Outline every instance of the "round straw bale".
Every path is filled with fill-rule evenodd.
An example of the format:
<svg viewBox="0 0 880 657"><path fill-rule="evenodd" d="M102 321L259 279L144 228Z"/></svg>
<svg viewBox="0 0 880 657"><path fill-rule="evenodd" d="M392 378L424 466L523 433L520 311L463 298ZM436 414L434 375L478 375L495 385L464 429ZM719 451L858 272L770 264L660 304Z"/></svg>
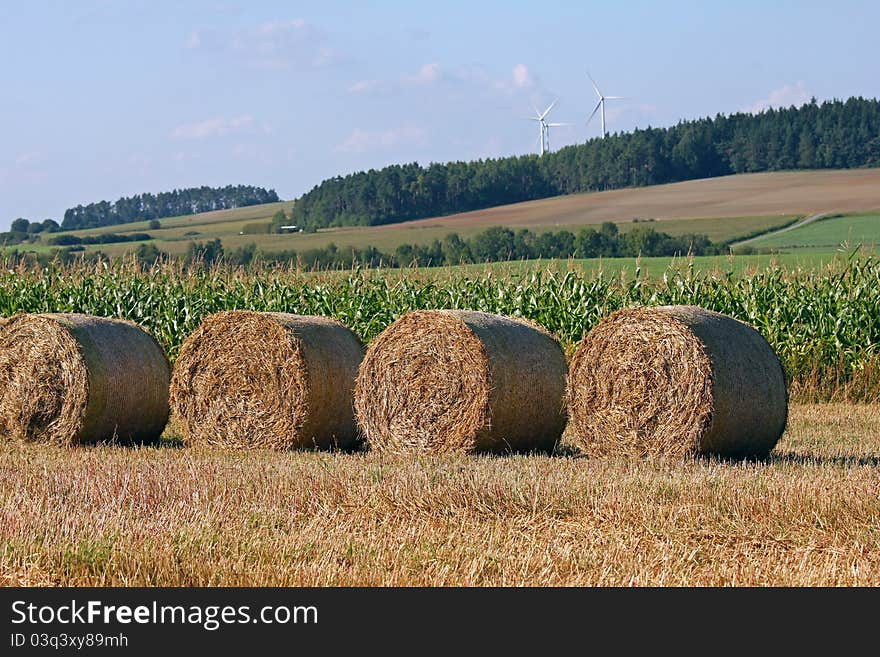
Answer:
<svg viewBox="0 0 880 657"><path fill-rule="evenodd" d="M352 331L337 321L326 317L242 311L226 311L209 316L183 344L173 370L171 388L172 424L186 443L237 448L267 448L279 450L294 448L349 448L356 442L358 437L353 408L353 388L358 366L363 356L363 345Z"/></svg>
<svg viewBox="0 0 880 657"><path fill-rule="evenodd" d="M716 454L733 457L766 455L775 445L786 427L788 402L785 374L776 354L760 333L747 324L723 314L692 306L664 306L619 310L598 324L580 343L571 362L567 398L574 439L590 455L626 454L659 455Z"/></svg>
<svg viewBox="0 0 880 657"><path fill-rule="evenodd" d="M74 314L22 314L0 321L0 435L8 439L69 445L114 439L123 442L149 442L159 439L169 416L168 398L170 366L161 345L145 330L132 322Z"/></svg>
<svg viewBox="0 0 880 657"><path fill-rule="evenodd" d="M557 444L565 426L564 401L566 360L558 341L545 330L526 321L474 311L413 311L398 319L370 344L358 375L354 401L358 420L371 448L392 453L419 451L425 453L550 450Z"/></svg>

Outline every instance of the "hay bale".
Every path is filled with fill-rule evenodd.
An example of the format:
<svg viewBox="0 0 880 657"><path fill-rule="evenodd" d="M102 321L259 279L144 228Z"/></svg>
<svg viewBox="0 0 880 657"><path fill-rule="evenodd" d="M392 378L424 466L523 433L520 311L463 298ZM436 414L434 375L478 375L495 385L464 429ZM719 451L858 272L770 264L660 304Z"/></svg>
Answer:
<svg viewBox="0 0 880 657"><path fill-rule="evenodd" d="M441 310L411 312L398 319L370 344L358 375L354 401L358 420L370 446L379 451L398 453L417 451L426 453L552 450L566 425L563 404L567 368L564 353L555 338L544 329L521 320L481 312Z"/></svg>
<svg viewBox="0 0 880 657"><path fill-rule="evenodd" d="M116 439L122 442L149 442L158 439L167 422L170 366L161 345L145 330L132 322L74 314L22 314L0 321L0 435L7 439L68 445Z"/></svg>
<svg viewBox="0 0 880 657"><path fill-rule="evenodd" d="M270 449L352 447L358 437L353 408L353 387L358 366L363 356L363 345L355 334L341 323L326 317L240 311L228 311L209 316L183 344L172 374L171 392L172 424L186 443L237 448L261 447Z"/></svg>
<svg viewBox="0 0 880 657"><path fill-rule="evenodd" d="M622 454L657 455L714 454L729 456L760 456L770 452L784 431L787 419L787 391L784 371L774 351L760 333L748 325L723 314L691 306L666 306L619 310L598 324L580 343L571 363L567 396L574 440L590 455Z"/></svg>

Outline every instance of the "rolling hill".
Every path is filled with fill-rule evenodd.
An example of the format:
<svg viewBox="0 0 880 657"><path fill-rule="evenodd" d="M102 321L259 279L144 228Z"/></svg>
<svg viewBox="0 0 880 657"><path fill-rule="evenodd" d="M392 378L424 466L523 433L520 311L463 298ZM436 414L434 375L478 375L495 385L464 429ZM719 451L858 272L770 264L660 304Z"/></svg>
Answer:
<svg viewBox="0 0 880 657"><path fill-rule="evenodd" d="M465 238L492 226L526 227L536 232L566 228L571 230L608 221L616 222L623 231L642 225L641 221L653 220L650 225L669 234L702 233L719 242L773 229L800 217L816 213L863 213L880 210L880 168L865 169L744 174L646 187L562 196L470 212L376 227L352 227L324 229L316 233L241 235L244 224L266 222L280 209L296 212L294 202L272 203L161 220L160 230L150 230L147 222L70 232L80 236L105 232L121 233L148 232L159 249L176 254L185 253L191 241L202 242L219 238L228 251L254 242L262 251L305 250L336 244L339 248L373 246L388 251L403 243L425 244L455 231ZM88 246L87 251L100 250L109 255L119 255L137 248L138 242ZM50 251L47 235L34 245L22 245L21 250ZM846 240L848 235L841 233L840 241Z"/></svg>

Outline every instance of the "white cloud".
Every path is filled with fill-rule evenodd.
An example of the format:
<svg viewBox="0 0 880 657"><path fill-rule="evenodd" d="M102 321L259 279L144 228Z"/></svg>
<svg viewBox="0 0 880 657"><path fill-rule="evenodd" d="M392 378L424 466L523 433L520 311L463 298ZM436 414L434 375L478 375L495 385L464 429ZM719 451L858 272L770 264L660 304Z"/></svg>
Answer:
<svg viewBox="0 0 880 657"><path fill-rule="evenodd" d="M519 63L512 68L510 76L496 81L494 84L494 89L507 93L511 93L529 89L536 89L539 85L536 77L530 70L526 64Z"/></svg>
<svg viewBox="0 0 880 657"><path fill-rule="evenodd" d="M335 148L336 152L351 153L362 153L373 150L389 148L401 144L414 143L423 141L425 134L422 129L414 126L403 126L403 127L380 131L367 131L355 128L344 141Z"/></svg>
<svg viewBox="0 0 880 657"><path fill-rule="evenodd" d="M441 76L441 69L437 63L430 63L422 66L416 74L412 75L404 75L402 81L409 84L421 84L419 85L431 84L439 80Z"/></svg>
<svg viewBox="0 0 880 657"><path fill-rule="evenodd" d="M202 139L214 137L219 137L238 132L251 126L253 119L249 114L228 118L218 117L180 125L173 130L172 137L180 139Z"/></svg>
<svg viewBox="0 0 880 657"><path fill-rule="evenodd" d="M523 64L517 64L513 69L513 83L516 88L525 88L533 86L534 82L527 66Z"/></svg>
<svg viewBox="0 0 880 657"><path fill-rule="evenodd" d="M758 113L771 107L776 108L788 107L793 105L798 107L809 101L810 95L805 86L804 81L799 81L793 85L786 85L770 92L767 98L761 99L757 101L751 106L744 109L745 112Z"/></svg>

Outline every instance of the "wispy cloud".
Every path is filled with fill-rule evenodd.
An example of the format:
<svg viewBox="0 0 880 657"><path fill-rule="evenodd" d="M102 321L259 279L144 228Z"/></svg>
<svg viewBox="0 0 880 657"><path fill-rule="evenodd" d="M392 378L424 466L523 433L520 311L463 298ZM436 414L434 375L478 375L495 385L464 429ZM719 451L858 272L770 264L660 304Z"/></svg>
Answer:
<svg viewBox="0 0 880 657"><path fill-rule="evenodd" d="M495 89L509 94L526 90L534 90L540 86L537 76L531 71L527 65L519 63L513 66L509 75L501 79L495 80L494 85Z"/></svg>
<svg viewBox="0 0 880 657"><path fill-rule="evenodd" d="M43 158L40 152L34 151L30 151L18 154L14 161L14 163L16 168L20 168L34 164Z"/></svg>
<svg viewBox="0 0 880 657"><path fill-rule="evenodd" d="M375 150L384 149L403 144L423 142L425 135L424 130L412 125L380 131L368 131L357 128L353 130L347 138L334 149L338 152L345 153L362 153Z"/></svg>
<svg viewBox="0 0 880 657"><path fill-rule="evenodd" d="M239 132L253 125L253 118L248 114L229 118L219 117L179 125L172 131L171 136L178 139L202 139L216 137L220 137Z"/></svg>
<svg viewBox="0 0 880 657"><path fill-rule="evenodd" d="M212 30L196 30L190 33L183 45L188 49L228 53L250 64L265 68L325 68L344 60L344 55L331 45L323 30L301 18L293 18L268 22L231 32Z"/></svg>
<svg viewBox="0 0 880 657"><path fill-rule="evenodd" d="M347 87L347 92L351 94L379 93L386 94L401 92L407 88L432 86L444 82L460 81L465 79L455 72L447 72L437 63L426 63L414 72L401 74L395 79L378 80L374 79L367 79L356 81Z"/></svg>
<svg viewBox="0 0 880 657"><path fill-rule="evenodd" d="M772 107L777 108L788 107L793 105L798 107L806 103L810 98L810 94L807 90L803 81L799 81L792 85L785 85L770 92L768 96L755 102L751 106L744 109L745 112L758 113Z"/></svg>
<svg viewBox="0 0 880 657"><path fill-rule="evenodd" d="M346 89L347 93L352 94L380 93L385 94L400 92L407 88L430 87L446 87L457 86L463 88L467 87L474 91L500 92L506 95L527 91L536 91L542 88L537 76L524 64L517 64L510 69L510 73L501 78L494 76L481 67L472 65L468 66L447 67L435 62L422 64L416 71L401 74L395 79L378 80L374 79L365 79L352 82Z"/></svg>
<svg viewBox="0 0 880 657"><path fill-rule="evenodd" d="M439 64L435 63L430 63L422 66L415 74L409 75L404 75L401 81L407 84L425 85L437 82L441 77L442 73Z"/></svg>

